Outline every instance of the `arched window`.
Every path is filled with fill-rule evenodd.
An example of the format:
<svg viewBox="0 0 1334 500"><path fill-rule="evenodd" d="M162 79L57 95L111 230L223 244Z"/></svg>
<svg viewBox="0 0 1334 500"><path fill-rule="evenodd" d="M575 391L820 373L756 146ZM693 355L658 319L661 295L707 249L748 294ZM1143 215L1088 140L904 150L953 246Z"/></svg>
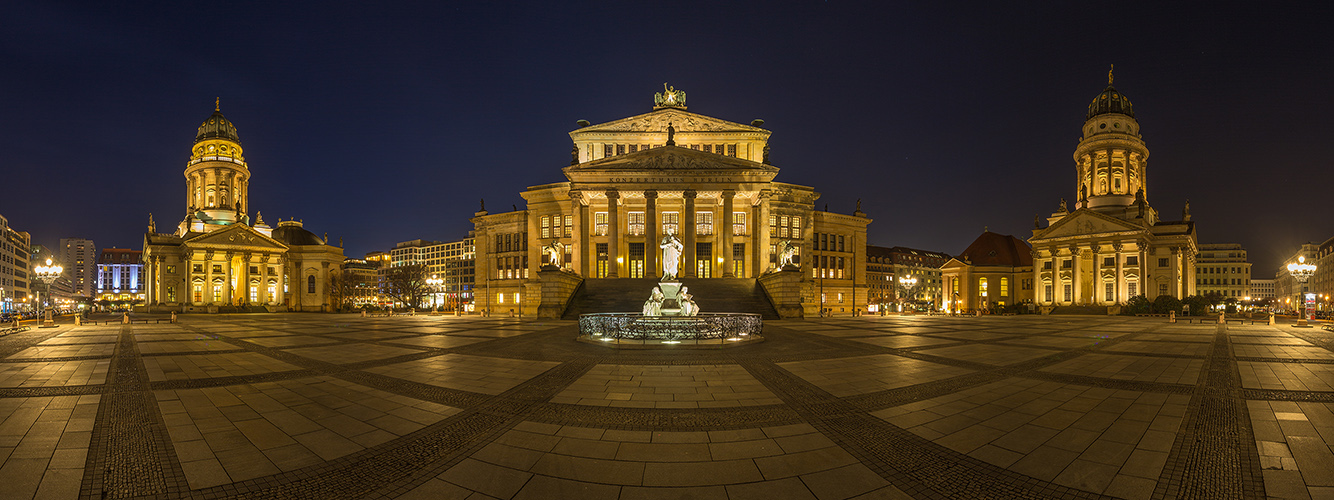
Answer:
<svg viewBox="0 0 1334 500"><path fill-rule="evenodd" d="M308 293L312 294L315 293L315 275L309 275L307 281Z"/></svg>

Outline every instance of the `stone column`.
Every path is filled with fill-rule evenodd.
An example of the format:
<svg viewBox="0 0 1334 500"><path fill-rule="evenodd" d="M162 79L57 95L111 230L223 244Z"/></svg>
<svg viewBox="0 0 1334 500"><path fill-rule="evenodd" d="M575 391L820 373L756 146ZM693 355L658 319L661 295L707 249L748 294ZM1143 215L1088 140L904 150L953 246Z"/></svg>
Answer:
<svg viewBox="0 0 1334 500"><path fill-rule="evenodd" d="M578 212L577 223L575 228L578 232L578 251L573 253L578 260L577 265L581 276L586 278L590 276L590 262L596 259L595 248L590 245L590 236L592 229L590 221L590 212L589 205L583 201L581 196L576 202L578 205Z"/></svg>
<svg viewBox="0 0 1334 500"><path fill-rule="evenodd" d="M646 202L645 213L645 277L657 278L661 276L658 262L658 258L660 254L658 234L659 227L656 204L658 194L656 190L649 190L644 192Z"/></svg>
<svg viewBox="0 0 1334 500"><path fill-rule="evenodd" d="M1101 275L1101 246L1095 243L1090 248L1092 255L1092 292L1090 296L1090 303L1096 304L1110 300L1105 295L1105 289Z"/></svg>
<svg viewBox="0 0 1334 500"><path fill-rule="evenodd" d="M1143 296L1151 302L1156 295L1149 295L1149 290L1147 290L1151 283L1148 271L1148 258L1151 253L1151 249L1147 247L1142 240L1137 243L1139 250L1139 263L1138 294Z"/></svg>
<svg viewBox="0 0 1334 500"><path fill-rule="evenodd" d="M1123 264L1124 258L1122 255L1123 246L1121 242L1115 242L1112 246L1114 252L1115 264L1114 289L1114 293L1113 302L1118 303L1122 303L1125 292L1125 281L1123 271Z"/></svg>
<svg viewBox="0 0 1334 500"><path fill-rule="evenodd" d="M684 207L681 221L684 251L682 256L681 269L681 277L695 277L696 255L695 201L697 194L695 190L688 189L683 192Z"/></svg>
<svg viewBox="0 0 1334 500"><path fill-rule="evenodd" d="M615 189L609 189L605 192L608 204L608 223L609 227L608 236L608 278L618 278L619 265L617 261L619 253L619 237L620 229L618 200L619 198L619 192Z"/></svg>
<svg viewBox="0 0 1334 500"><path fill-rule="evenodd" d="M1180 267L1181 247L1170 247L1171 254L1169 262L1170 274L1169 274L1171 281L1169 285L1169 292L1174 297L1179 299L1182 298L1181 293L1181 271Z"/></svg>
<svg viewBox="0 0 1334 500"><path fill-rule="evenodd" d="M266 253L261 255L260 274L261 275L258 294L260 303L265 305L273 300L268 293L268 281L270 277L268 272L270 255Z"/></svg>
<svg viewBox="0 0 1334 500"><path fill-rule="evenodd" d="M724 269L722 275L725 278L735 277L733 261L733 214L735 190L724 190L722 194L723 198L722 219L723 219L722 230L717 238L718 244L722 247L723 265Z"/></svg>
<svg viewBox="0 0 1334 500"><path fill-rule="evenodd" d="M758 193L754 219L750 224L750 237L753 247L754 262L752 274L757 277L764 272L768 270L770 238L768 230L769 206L770 191L763 190Z"/></svg>
<svg viewBox="0 0 1334 500"><path fill-rule="evenodd" d="M1071 304L1074 305L1080 304L1082 299L1081 289L1082 285L1080 254L1081 250L1078 246L1071 246L1070 249L1072 265L1071 276L1072 295L1071 296Z"/></svg>
<svg viewBox="0 0 1334 500"><path fill-rule="evenodd" d="M237 276L235 271L232 267L235 254L231 251L227 251L225 254L226 261L222 269L224 274L223 279L223 297L226 305L233 305L234 292L233 278ZM239 278L236 280L239 282Z"/></svg>

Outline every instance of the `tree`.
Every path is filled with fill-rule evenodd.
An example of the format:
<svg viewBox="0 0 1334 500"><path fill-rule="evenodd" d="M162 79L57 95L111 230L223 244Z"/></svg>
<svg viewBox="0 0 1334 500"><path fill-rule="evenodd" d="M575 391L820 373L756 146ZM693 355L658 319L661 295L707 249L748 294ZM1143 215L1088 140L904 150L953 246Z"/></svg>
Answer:
<svg viewBox="0 0 1334 500"><path fill-rule="evenodd" d="M421 264L413 264L404 266L392 267L388 269L384 277L382 293L412 308L420 306L422 300L430 291L430 287L426 284L427 270L426 266Z"/></svg>
<svg viewBox="0 0 1334 500"><path fill-rule="evenodd" d="M1205 296L1198 295L1186 297L1182 302L1190 307L1189 311L1191 316L1204 316L1210 311L1212 306L1214 305L1211 296L1217 297L1217 295L1210 294Z"/></svg>

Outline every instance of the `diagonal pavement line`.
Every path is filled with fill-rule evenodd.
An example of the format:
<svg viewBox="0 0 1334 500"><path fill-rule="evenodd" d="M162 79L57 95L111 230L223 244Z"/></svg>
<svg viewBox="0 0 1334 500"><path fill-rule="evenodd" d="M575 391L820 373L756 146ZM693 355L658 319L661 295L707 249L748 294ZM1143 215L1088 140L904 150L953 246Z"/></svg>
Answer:
<svg viewBox="0 0 1334 500"><path fill-rule="evenodd" d="M1035 479L945 448L882 420L839 399L770 362L749 361L740 364L826 436L893 485L914 498L986 500L990 499L1107 498L1100 495Z"/></svg>
<svg viewBox="0 0 1334 500"><path fill-rule="evenodd" d="M176 497L189 489L180 463L171 444L156 399L150 389L146 370L141 361L131 325L123 325L112 359L105 390L102 396L91 437L81 485L81 498L123 498L147 496Z"/></svg>
<svg viewBox="0 0 1334 500"><path fill-rule="evenodd" d="M1220 499L1264 498L1264 487L1257 449L1245 401L1241 399L1240 377L1229 339L1226 325L1217 325L1212 349L1191 400L1153 494L1153 498Z"/></svg>

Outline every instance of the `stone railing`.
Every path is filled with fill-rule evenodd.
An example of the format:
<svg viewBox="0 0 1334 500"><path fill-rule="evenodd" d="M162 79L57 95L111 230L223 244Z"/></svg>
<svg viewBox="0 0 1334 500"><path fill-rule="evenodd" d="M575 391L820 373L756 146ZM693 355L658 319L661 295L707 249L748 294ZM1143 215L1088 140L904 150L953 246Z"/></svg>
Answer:
<svg viewBox="0 0 1334 500"><path fill-rule="evenodd" d="M667 345L680 344L703 345L725 345L731 343L748 343L762 340L763 322L760 314L744 313L701 313L695 316L646 316L630 313L597 313L580 315L580 340L621 344L630 343L646 345Z"/></svg>

